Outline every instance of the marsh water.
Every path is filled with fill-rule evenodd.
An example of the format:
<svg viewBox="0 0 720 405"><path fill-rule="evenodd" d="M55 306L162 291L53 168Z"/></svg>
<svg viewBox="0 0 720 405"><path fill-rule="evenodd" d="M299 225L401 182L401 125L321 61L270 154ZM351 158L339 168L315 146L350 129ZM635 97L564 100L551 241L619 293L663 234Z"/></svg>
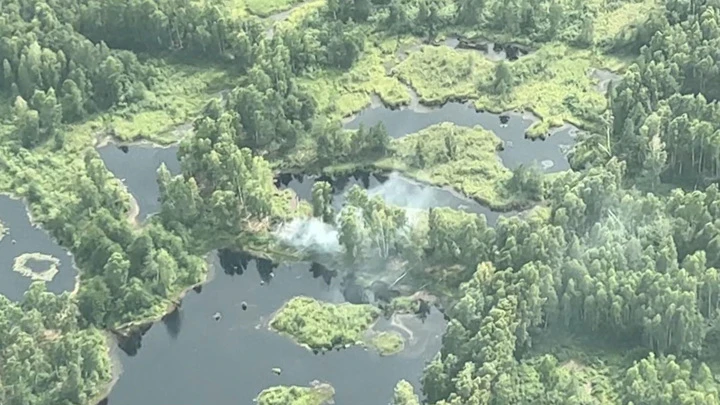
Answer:
<svg viewBox="0 0 720 405"><path fill-rule="evenodd" d="M347 121L346 128L357 129L361 125L369 127L382 122L392 138L399 138L419 131L432 125L450 121L456 125L469 127L480 126L495 133L504 143L504 150L498 154L506 167L513 169L520 165L536 163L549 172L562 171L570 168L565 154L574 143L577 129L569 125L556 129L544 140L525 139L525 132L538 119L531 114L510 113L498 114L476 111L469 103L449 102L440 107L425 107L418 104L416 95L411 93L411 106L393 110L383 105L378 99L374 99L372 105Z"/></svg>
<svg viewBox="0 0 720 405"><path fill-rule="evenodd" d="M298 295L306 295L330 302L342 302L346 299L340 281L313 274L309 263L288 264L269 270L267 263L261 267L251 260L244 271L225 255L221 261L215 251L211 254L213 277L199 292L191 292L183 299L181 309L154 325L138 340L123 343L122 362L123 372L107 401L112 405L156 404L221 405L250 404L260 391L270 386L288 384L305 386L314 380L326 381L336 389L335 403L346 405L380 405L389 403L397 380L406 379L420 389L419 380L425 363L437 353L445 325L444 317L433 309L424 322L406 318L396 330L412 337L404 351L394 356L382 357L373 351L357 347L317 355L297 345L289 339L267 330L268 318L289 299ZM463 104L451 103L440 108L391 110L381 107L369 108L347 123L347 128L357 128L361 123L368 126L383 120L392 137L401 137L438 122L451 121L461 125L481 125L496 132L507 144L501 156L505 164L511 167L537 160L553 160L553 171L568 167L562 148L563 142L573 143L569 131L561 131L545 141L534 142L524 139L524 131L533 121L514 115L503 125L497 115L476 112ZM176 156L177 147L157 148L147 145L133 145L122 148L109 144L98 149L109 170L124 182L140 207L140 218L144 219L159 209L156 171L162 162L174 173L180 172ZM424 208L446 206L486 215L492 224L499 215L451 190L417 183L399 175L377 176L361 174L331 181L335 190L335 204L342 205L343 195L355 183L393 204L410 208ZM309 199L314 177L285 175L277 179L278 186L292 188L300 198ZM395 322L383 321L383 328L392 327ZM271 371L276 367L282 370L279 376ZM247 310L242 309L242 302L247 302Z"/></svg>
<svg viewBox="0 0 720 405"><path fill-rule="evenodd" d="M67 291L73 290L77 273L71 256L43 229L31 223L25 203L21 200L13 199L5 195L0 195L0 220L7 232L0 241L0 293L13 301L19 301L33 280L12 270L15 258L26 253L39 253L52 256L60 260L59 271L52 280L46 284L48 290L58 294ZM31 260L26 265L36 272L42 272L48 269L50 262Z"/></svg>
<svg viewBox="0 0 720 405"><path fill-rule="evenodd" d="M138 220L143 221L151 214L159 211L160 205L158 200L159 194L156 173L161 164L165 164L170 172L175 175L180 173L180 164L177 157L178 148L174 146L162 148L148 144L141 144L118 147L112 144L107 144L99 149L100 154L107 168L124 183L137 202L139 207Z"/></svg>
<svg viewBox="0 0 720 405"><path fill-rule="evenodd" d="M204 286L201 293L192 292L183 300L182 309L161 323L155 324L143 337L137 354L132 357L122 352L123 373L109 398L109 405L159 404L218 405L249 404L264 389L278 384L307 386L313 380L327 381L336 389L335 403L351 405L386 404L392 396L394 383L405 378L417 385L424 365L439 349L445 319L434 309L423 323L413 323L407 326L414 334L406 350L395 356L382 357L373 351L358 347L316 354L267 329L267 323L272 313L294 296L304 295L331 302L343 302L343 296L335 279L329 287L321 278L315 279L310 272L310 264L281 265L273 270L274 277L270 279L257 270L256 261L251 261L242 275L226 274L214 253L215 279ZM279 376L271 371L276 367L282 371ZM217 311L222 316L218 321L213 316ZM247 302L247 310L242 309L242 301ZM228 273L235 273L234 269L228 265Z"/></svg>

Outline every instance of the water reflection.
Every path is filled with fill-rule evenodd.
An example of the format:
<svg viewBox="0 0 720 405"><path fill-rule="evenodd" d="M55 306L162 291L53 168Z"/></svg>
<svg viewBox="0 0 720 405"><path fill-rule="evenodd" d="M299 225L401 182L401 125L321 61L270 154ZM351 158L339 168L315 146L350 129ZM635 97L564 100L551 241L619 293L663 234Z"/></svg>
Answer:
<svg viewBox="0 0 720 405"><path fill-rule="evenodd" d="M311 201L313 184L318 181L325 181L331 184L333 191L333 205L336 210L342 209L347 193L353 185L359 185L368 190L370 197L380 195L386 203L410 209L425 210L431 208L446 207L486 216L488 223L495 224L501 213L495 212L473 200L466 197L451 189L427 185L416 182L394 173L388 176L363 172L357 172L349 175L332 177L324 176L292 176L291 180L287 181L289 177L285 174L284 181L279 181L279 187L292 189L300 199ZM502 215L513 215L515 212L509 212Z"/></svg>
<svg viewBox="0 0 720 405"><path fill-rule="evenodd" d="M180 332L182 324L182 313L179 306L175 308L175 310L166 315L162 319L162 321L165 326L169 336L173 339L176 339Z"/></svg>
<svg viewBox="0 0 720 405"><path fill-rule="evenodd" d="M137 334L118 341L123 351L123 374L111 394L109 403L115 405L143 403L158 404L204 404L223 405L250 404L258 393L269 386L282 384L305 386L314 379L328 382L336 388L336 403L349 405L386 404L392 396L394 384L400 379L406 379L418 386L423 367L439 349L445 322L438 311L432 309L425 323L402 320L401 324L408 327L414 335L412 341L408 341L406 350L395 356L385 357L359 347L328 353L320 351L316 354L293 343L290 339L267 330L267 324L273 312L289 299L298 295L306 295L330 302L345 302L341 283L316 263L285 265L262 264L236 252L217 253L216 267L222 262L232 266L231 272L216 271L217 278L205 285L203 295L191 294L185 297L177 315L168 316L163 322L165 327L146 327ZM272 283L260 286L259 282L269 270L275 275ZM216 322L211 315L219 311L223 317ZM276 367L282 369L281 375L274 375L271 370ZM245 271L238 277L236 269L244 267ZM390 319L381 323L393 327Z"/></svg>

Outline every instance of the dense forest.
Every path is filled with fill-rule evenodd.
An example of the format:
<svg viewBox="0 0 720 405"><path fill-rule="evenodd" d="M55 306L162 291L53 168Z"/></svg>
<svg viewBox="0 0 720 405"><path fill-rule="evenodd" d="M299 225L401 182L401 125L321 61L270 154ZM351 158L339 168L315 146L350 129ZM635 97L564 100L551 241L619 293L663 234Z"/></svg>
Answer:
<svg viewBox="0 0 720 405"><path fill-rule="evenodd" d="M564 404L720 404L720 392L712 372L718 368L720 278L720 133L719 2L711 0L622 1L516 0L332 0L316 2L285 23L273 25L230 1L149 0L67 1L4 0L0 16L0 190L25 198L34 219L72 253L81 275L77 291L56 296L35 283L19 304L0 297L0 403L10 405L89 404L101 397L112 377L105 330L120 331L160 317L184 290L205 280L208 250L237 247L256 253L276 247L270 230L284 219L311 214L338 227L344 267L358 266L371 257L406 261L411 277L446 300L448 325L441 351L424 371L421 390L425 403L441 405ZM549 177L524 167L497 181L512 194L525 196L538 206L523 215L503 218L492 228L483 217L446 208L430 209L419 222L410 221L405 211L354 187L340 212L333 211L331 183L315 183L311 207L295 206L291 193L276 188L274 174L283 170L310 172L378 161L400 154L383 125L352 131L343 130L341 119L366 105L371 92L387 102L399 85L412 84L423 101L457 99L519 107L538 81L553 83L571 70L554 70L568 55L594 60L616 58L626 64L621 82L610 86L601 104L590 98L546 95L550 115L582 124L584 131L569 156L574 170ZM119 135L109 121L175 109L168 87L178 66L196 66L198 60L232 78L221 97L206 97L178 151L183 173L175 177L163 166L158 172L162 210L140 226L130 218L131 200L120 181L112 177L94 148L97 138ZM387 77L385 47L389 42L392 55L408 40L426 44L420 58L458 51L429 45L455 34L465 39L488 38L538 50L533 56L490 64L459 53L432 66L411 67L412 53ZM403 163L417 171L457 158L459 148L449 136L431 154L419 140ZM418 404L412 385L402 381L395 390L394 404ZM424 83L418 71L450 68L452 83L442 86L439 74ZM372 57L382 62L367 68ZM409 104L402 94L396 104Z"/></svg>

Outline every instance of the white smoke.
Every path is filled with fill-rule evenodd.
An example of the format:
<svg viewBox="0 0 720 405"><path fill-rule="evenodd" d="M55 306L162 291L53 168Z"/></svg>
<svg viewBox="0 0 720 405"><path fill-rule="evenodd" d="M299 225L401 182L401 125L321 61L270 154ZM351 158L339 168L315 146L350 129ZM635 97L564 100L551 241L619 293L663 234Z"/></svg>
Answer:
<svg viewBox="0 0 720 405"><path fill-rule="evenodd" d="M289 222L284 224L275 231L275 236L284 243L302 252L326 254L334 255L343 252L338 240L338 231L331 225L327 224L316 218L297 218Z"/></svg>

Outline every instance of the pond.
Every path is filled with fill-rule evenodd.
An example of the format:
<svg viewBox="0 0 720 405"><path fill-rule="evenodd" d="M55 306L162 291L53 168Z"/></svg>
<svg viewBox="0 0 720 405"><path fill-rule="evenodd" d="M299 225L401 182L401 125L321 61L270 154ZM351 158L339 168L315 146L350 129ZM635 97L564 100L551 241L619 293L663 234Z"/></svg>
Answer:
<svg viewBox="0 0 720 405"><path fill-rule="evenodd" d="M607 92L608 88L612 85L619 83L622 79L622 75L603 69L592 69L590 74L592 78L596 79L598 83L596 87L597 90L603 93Z"/></svg>
<svg viewBox="0 0 720 405"><path fill-rule="evenodd" d="M170 172L175 175L180 173L180 166L177 156L178 147L174 146L162 148L149 144L134 144L130 146L118 146L112 143L108 143L98 148L100 156L109 170L126 185L129 192L137 201L139 208L138 220L143 221L152 214L158 212L160 208L159 198L159 189L156 176L157 169L164 163Z"/></svg>
<svg viewBox="0 0 720 405"><path fill-rule="evenodd" d="M385 404L391 400L394 384L401 379L406 379L418 387L424 365L439 349L445 325L444 317L434 308L423 322L409 318L397 329L412 333L404 351L394 356L382 357L373 351L357 347L317 355L295 344L288 338L269 331L266 326L272 314L293 296L304 295L331 302L343 302L344 298L337 279L330 280L329 286L321 277L314 278L309 264L282 265L272 270L274 277L268 277L268 271L259 271L256 260L250 261L244 270L223 252L224 272L217 254L213 254L214 258L215 279L204 286L199 294L192 292L184 299L180 310L150 328L139 342L135 341L124 349L132 354L137 349L137 355L131 356L122 351L123 372L107 401L111 405L153 404L224 405L250 404L260 391L274 385L307 385L315 379L330 383L336 390L335 403L347 405ZM279 376L271 371L276 367L282 370ZM247 310L242 309L242 302L247 302ZM215 321L215 313L222 315Z"/></svg>
<svg viewBox="0 0 720 405"><path fill-rule="evenodd" d="M300 199L311 201L313 184L317 181L328 181L333 187L333 205L336 210L340 210L345 200L345 195L354 185L358 185L366 189L371 197L377 195L381 196L386 203L405 208L426 210L430 208L447 207L472 213L485 215L489 224L495 224L500 216L500 212L495 212L473 200L468 198L453 190L420 183L396 173L392 173L388 176L360 172L349 176L332 178L304 175L295 175L285 174L278 177L277 182L279 187L292 189ZM503 213L504 216L511 213Z"/></svg>
<svg viewBox="0 0 720 405"><path fill-rule="evenodd" d="M451 122L460 126L473 127L478 125L494 133L504 141L504 150L498 153L505 165L512 170L522 164L537 163L549 173L571 169L566 154L575 142L577 128L568 125L554 130L552 134L544 140L532 140L525 137L526 130L538 119L531 114L523 114L511 112L503 114L476 111L469 103L449 102L440 107L427 107L417 103L417 95L411 92L412 100L410 106L394 109L384 106L376 97L370 107L346 120L345 128L356 129L361 125L370 127L382 122L392 138L400 138L417 132L432 125L444 122Z"/></svg>
<svg viewBox="0 0 720 405"><path fill-rule="evenodd" d="M170 315L162 322L151 326L142 337L122 344L128 354L122 354L123 374L107 399L110 404L248 404L262 389L279 384L307 385L314 380L326 381L336 388L336 403L346 405L384 404L390 401L396 381L406 379L419 388L419 379L425 364L439 349L445 324L443 316L433 309L424 323L404 316L381 322L383 328L395 328L412 338L405 351L393 357L381 357L373 351L357 347L317 355L295 344L289 339L266 330L269 316L293 296L304 295L332 302L355 301L339 281L318 273L317 267L307 263L286 264L276 268L250 260L245 271L223 252L222 260L213 252L214 280L203 286L199 294L191 293L183 300L181 309ZM379 106L365 110L347 123L347 128L356 128L361 124L369 126L383 120L392 137L400 137L443 121L469 126L479 125L496 132L507 144L501 155L505 164L512 167L535 161L553 160L551 171L568 168L562 146L573 144L570 129L563 129L545 141L533 142L524 138L524 132L534 120L511 113L501 120L497 114L479 113L463 104L451 103L439 108L424 108L416 104L410 108L392 110ZM141 221L159 210L156 170L164 162L174 174L180 170L176 155L177 147L158 148L143 144L120 147L108 144L97 149L108 169L121 179L138 202ZM372 195L380 195L390 203L405 207L422 209L445 206L485 215L492 224L500 215L450 190L418 183L396 174L387 176L358 173L353 176L332 179L336 197L334 203L340 207L345 192L354 184L361 184ZM316 177L284 175L277 178L278 186L293 188L300 198L309 199ZM271 371L276 367L283 371L279 376ZM365 296L364 291L356 292L355 297Z"/></svg>
<svg viewBox="0 0 720 405"><path fill-rule="evenodd" d="M6 234L0 239L0 293L13 301L19 301L31 283L31 278L12 269L17 258L27 257L29 259L19 267L24 267L38 276L55 265L54 261L60 261L57 265L57 272L50 282L46 283L48 291L59 294L66 291L72 291L75 285L76 271L72 258L66 250L56 243L49 233L31 223L26 206L23 201L12 198L6 195L0 195L0 221L6 230ZM41 260L34 257L51 257L55 260Z"/></svg>

